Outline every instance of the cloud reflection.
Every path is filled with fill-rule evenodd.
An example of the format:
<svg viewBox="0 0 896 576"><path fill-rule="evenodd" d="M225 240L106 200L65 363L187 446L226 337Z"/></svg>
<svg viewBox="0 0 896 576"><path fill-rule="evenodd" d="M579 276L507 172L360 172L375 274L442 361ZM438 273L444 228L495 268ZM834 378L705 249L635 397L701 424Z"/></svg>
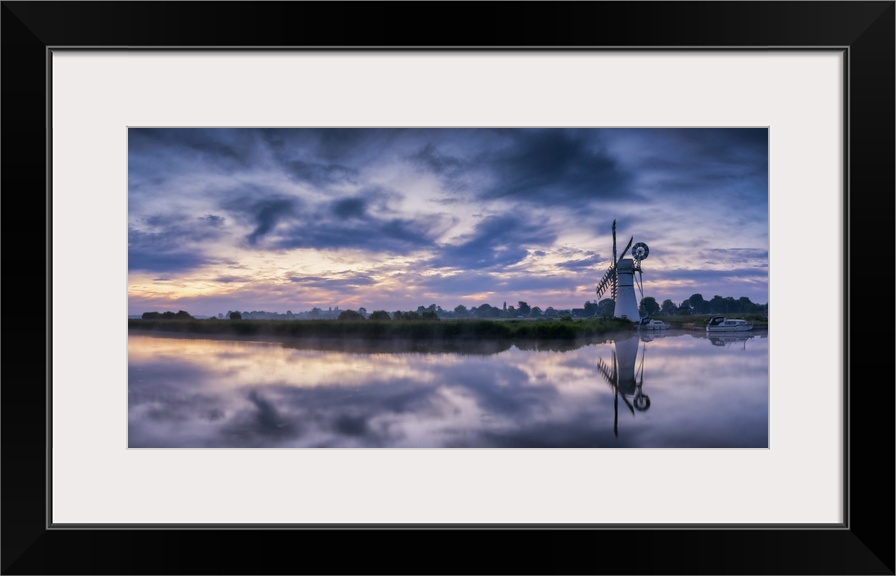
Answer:
<svg viewBox="0 0 896 576"><path fill-rule="evenodd" d="M715 345L704 336L684 333L654 337L645 342L628 334L618 339L562 351L495 348L490 354L468 355L438 352L353 352L291 347L273 343L129 336L129 447L260 448L312 447L389 448L479 448L768 447L768 338L755 338L724 346ZM616 361L618 375L637 378L643 391L652 400L649 411L630 410L617 397L598 364ZM635 384L621 381L618 388L631 403Z"/></svg>

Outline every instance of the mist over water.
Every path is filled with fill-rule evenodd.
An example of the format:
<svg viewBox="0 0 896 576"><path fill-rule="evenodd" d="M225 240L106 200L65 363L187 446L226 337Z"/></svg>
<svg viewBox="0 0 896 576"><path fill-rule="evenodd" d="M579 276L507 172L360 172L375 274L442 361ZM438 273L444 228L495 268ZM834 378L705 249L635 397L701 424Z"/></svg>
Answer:
<svg viewBox="0 0 896 576"><path fill-rule="evenodd" d="M519 346L496 342L469 342L450 351L421 343L398 343L364 348L360 342L325 343L263 342L129 335L128 398L128 440L130 448L691 448L768 447L768 339L766 333L709 338L703 333L672 331L656 335L620 334L597 343Z"/></svg>

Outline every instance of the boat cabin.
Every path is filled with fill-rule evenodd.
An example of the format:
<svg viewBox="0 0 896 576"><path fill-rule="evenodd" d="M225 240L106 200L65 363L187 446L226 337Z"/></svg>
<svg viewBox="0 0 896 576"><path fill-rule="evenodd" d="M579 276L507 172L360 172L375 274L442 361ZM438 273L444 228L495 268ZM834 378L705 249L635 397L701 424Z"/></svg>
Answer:
<svg viewBox="0 0 896 576"><path fill-rule="evenodd" d="M653 319L649 317L646 317L641 319L638 325L638 328L643 329L664 329L669 328L669 325L661 320Z"/></svg>

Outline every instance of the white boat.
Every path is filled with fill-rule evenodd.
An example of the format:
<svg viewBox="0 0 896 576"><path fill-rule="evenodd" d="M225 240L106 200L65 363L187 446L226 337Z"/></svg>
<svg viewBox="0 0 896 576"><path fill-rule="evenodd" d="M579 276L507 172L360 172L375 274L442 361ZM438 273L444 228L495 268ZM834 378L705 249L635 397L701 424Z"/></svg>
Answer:
<svg viewBox="0 0 896 576"><path fill-rule="evenodd" d="M662 321L654 319L647 317L641 319L637 327L642 330L651 330L668 329L670 325Z"/></svg>
<svg viewBox="0 0 896 576"><path fill-rule="evenodd" d="M753 324L743 319L733 318L729 318L722 316L714 316L708 321L706 327L706 332L720 332L743 331L753 330Z"/></svg>

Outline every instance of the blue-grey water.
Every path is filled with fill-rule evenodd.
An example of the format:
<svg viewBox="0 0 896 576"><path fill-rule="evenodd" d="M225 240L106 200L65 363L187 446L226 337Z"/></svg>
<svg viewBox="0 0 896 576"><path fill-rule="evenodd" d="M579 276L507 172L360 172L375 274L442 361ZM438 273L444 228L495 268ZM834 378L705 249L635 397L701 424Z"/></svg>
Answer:
<svg viewBox="0 0 896 576"><path fill-rule="evenodd" d="M524 344L525 349L489 341L438 349L418 343L370 348L356 342L331 345L179 338L129 334L128 441L131 448L343 448L691 448L768 447L768 338L765 332L709 338L703 333L674 330L655 335L621 334L593 344Z"/></svg>

